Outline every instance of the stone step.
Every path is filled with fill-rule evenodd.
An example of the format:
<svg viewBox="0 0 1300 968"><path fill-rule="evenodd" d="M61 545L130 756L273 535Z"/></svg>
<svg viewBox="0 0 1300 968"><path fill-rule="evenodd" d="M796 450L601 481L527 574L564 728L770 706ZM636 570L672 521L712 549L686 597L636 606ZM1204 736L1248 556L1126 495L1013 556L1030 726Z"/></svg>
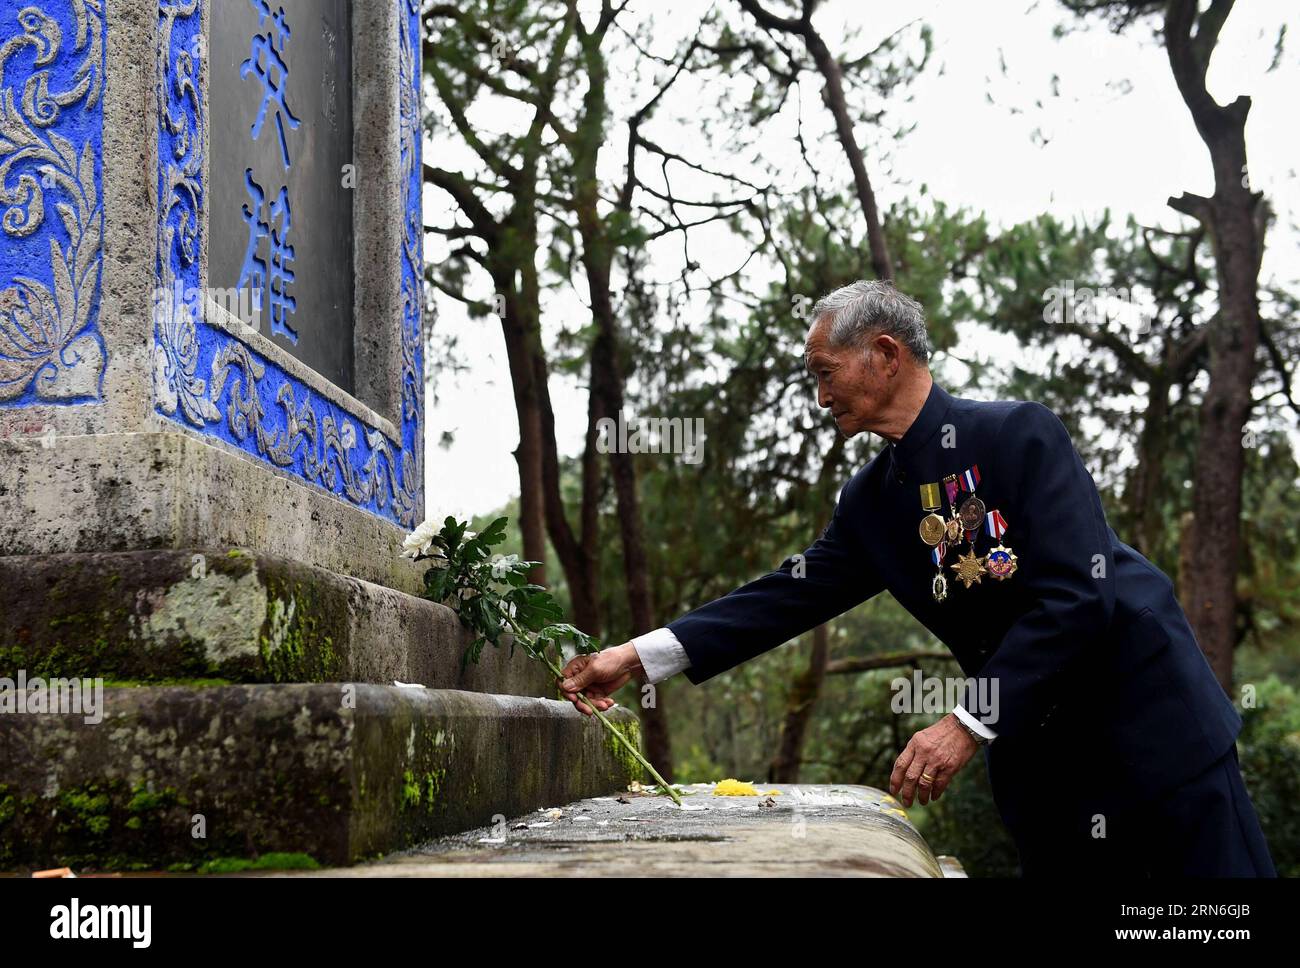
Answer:
<svg viewBox="0 0 1300 968"><path fill-rule="evenodd" d="M102 677L110 681L150 683L217 679L232 682L410 682L440 688L518 695L555 697L552 679L539 663L509 656L509 650L485 647L478 663L460 664L470 638L451 609L403 592L294 561L233 548L0 556L0 677L16 678L20 669L30 677Z"/></svg>
<svg viewBox="0 0 1300 968"><path fill-rule="evenodd" d="M70 866L75 870L193 869L206 860L281 852L307 854L320 864L346 864L549 805L624 790L641 769L607 728L565 703L546 699L353 683L104 688L98 718L92 704L77 711L39 712L32 691L7 695L24 701L21 710L0 714L0 761L6 764L0 788L0 870ZM639 723L631 712L617 707L608 715L639 748Z"/></svg>

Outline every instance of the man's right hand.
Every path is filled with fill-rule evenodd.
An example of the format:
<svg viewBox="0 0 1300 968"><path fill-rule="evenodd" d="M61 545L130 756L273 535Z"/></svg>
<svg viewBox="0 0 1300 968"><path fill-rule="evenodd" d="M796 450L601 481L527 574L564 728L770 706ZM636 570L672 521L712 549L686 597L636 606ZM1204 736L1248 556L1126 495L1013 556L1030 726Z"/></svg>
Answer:
<svg viewBox="0 0 1300 968"><path fill-rule="evenodd" d="M580 699L578 694L582 691L602 712L616 705L610 696L630 680L633 675L642 671L639 658L631 641L596 653L575 656L563 668L563 678L556 681L562 693L582 714L591 715L592 709Z"/></svg>

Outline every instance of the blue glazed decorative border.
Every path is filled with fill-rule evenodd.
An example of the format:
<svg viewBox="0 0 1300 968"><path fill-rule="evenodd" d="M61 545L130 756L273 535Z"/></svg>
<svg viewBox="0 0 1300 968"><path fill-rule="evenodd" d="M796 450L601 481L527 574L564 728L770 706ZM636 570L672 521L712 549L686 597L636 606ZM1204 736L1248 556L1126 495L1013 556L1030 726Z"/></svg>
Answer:
<svg viewBox="0 0 1300 968"><path fill-rule="evenodd" d="M271 465L403 527L414 528L423 486L418 474L417 448L423 446L422 315L422 255L420 99L421 52L418 0L396 0L401 24L401 152L403 183L401 441L395 441L323 397L229 333L203 319L193 301L182 297L200 288L200 235L204 227L203 152L207 137L207 106L201 91L203 0L158 0L157 62L159 218L156 275L158 290L171 296L156 301L154 321L154 399L156 412L205 434L216 437Z"/></svg>
<svg viewBox="0 0 1300 968"><path fill-rule="evenodd" d="M403 207L405 215L402 258L403 352L403 436L410 420L416 421L414 446L422 446L418 423L423 419L423 353L422 348L423 238L422 191L423 183L421 113L422 55L420 21L420 0L397 0L401 19L401 54L399 63L402 76L400 110Z"/></svg>
<svg viewBox="0 0 1300 968"><path fill-rule="evenodd" d="M98 327L101 289L103 217L102 194L103 97L106 26L101 0L0 0L0 192L0 407L100 402L108 353Z"/></svg>

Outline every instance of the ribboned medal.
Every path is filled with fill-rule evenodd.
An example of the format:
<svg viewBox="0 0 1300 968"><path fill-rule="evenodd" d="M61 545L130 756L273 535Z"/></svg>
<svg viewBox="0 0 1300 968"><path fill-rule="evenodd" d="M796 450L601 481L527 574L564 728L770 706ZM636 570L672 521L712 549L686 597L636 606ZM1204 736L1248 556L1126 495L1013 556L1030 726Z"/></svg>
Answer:
<svg viewBox="0 0 1300 968"><path fill-rule="evenodd" d="M938 569L932 581L932 594L937 603L943 601L947 595L947 582L942 570L943 559L947 551L947 542L941 540L932 551L932 558Z"/></svg>
<svg viewBox="0 0 1300 968"><path fill-rule="evenodd" d="M945 520L936 512L942 507L938 482L924 484L919 485L921 501L923 509L930 512L920 522L919 531L921 538L927 545L936 546L940 543L945 534Z"/></svg>
<svg viewBox="0 0 1300 968"><path fill-rule="evenodd" d="M987 553L984 560L985 569L992 579L1003 580L1014 574L1018 566L1018 559L1011 548L1003 546L1001 539L1007 527L1005 520L998 510L995 509L987 514L986 521L989 534L999 543Z"/></svg>
<svg viewBox="0 0 1300 968"><path fill-rule="evenodd" d="M932 546L931 557L938 570L932 580L932 595L937 603L947 598L947 582L943 570L943 560L947 553L948 544L945 539L948 532L948 524L937 512L942 509L942 500L938 481L919 485L922 508L929 512L921 521L920 532L923 542Z"/></svg>
<svg viewBox="0 0 1300 968"><path fill-rule="evenodd" d="M981 528L986 511L984 504L974 493L981 479L977 463L962 472L958 479L960 491L969 491L971 495L964 500L957 514L961 528L965 531L967 540L973 550L975 535Z"/></svg>
<svg viewBox="0 0 1300 968"><path fill-rule="evenodd" d="M944 478L943 482L952 516L945 521L945 534L948 542L955 543L961 536L961 524L958 514L957 500L961 487L956 474L951 474Z"/></svg>
<svg viewBox="0 0 1300 968"><path fill-rule="evenodd" d="M960 523L966 533L967 539L973 546L974 536L981 528L985 518L986 512L985 506L979 498L972 495L962 503L959 513Z"/></svg>

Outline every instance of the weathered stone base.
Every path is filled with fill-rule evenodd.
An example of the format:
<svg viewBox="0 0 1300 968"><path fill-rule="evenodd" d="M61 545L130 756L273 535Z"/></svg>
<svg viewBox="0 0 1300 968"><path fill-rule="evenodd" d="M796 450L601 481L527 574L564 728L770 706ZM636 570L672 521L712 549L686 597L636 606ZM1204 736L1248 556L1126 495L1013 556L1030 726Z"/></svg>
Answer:
<svg viewBox="0 0 1300 968"><path fill-rule="evenodd" d="M345 864L553 804L620 791L640 775L636 763L600 723L557 701L473 693L336 683L332 684L117 688L105 690L103 722L87 725L81 715L28 713L0 715L0 870L70 866L76 869L191 869L207 859L278 852L306 853L322 864ZM627 710L614 710L612 720L639 744L638 722Z"/></svg>
<svg viewBox="0 0 1300 968"><path fill-rule="evenodd" d="M884 791L862 785L756 784L760 796L715 796L716 784L699 783L682 786L683 806L678 809L666 795L633 793L620 798L597 797L514 818L494 828L470 830L345 870L317 872L311 876L372 877L505 878L531 877L617 878L824 877L927 878L963 876L955 858L935 857L898 802Z"/></svg>
<svg viewBox="0 0 1300 968"><path fill-rule="evenodd" d="M239 547L312 565L418 595L425 568L399 556L404 529L223 445L169 429L165 432L114 433L56 437L47 449L37 437L0 439L0 556L145 549Z"/></svg>
<svg viewBox="0 0 1300 968"><path fill-rule="evenodd" d="M0 676L14 678L23 669L28 677L102 677L111 681L154 683L214 679L232 682L413 682L437 688L555 697L550 674L538 663L490 646L483 649L478 663L461 664L471 638L451 609L398 591L308 565L240 549L185 549L0 557Z"/></svg>

